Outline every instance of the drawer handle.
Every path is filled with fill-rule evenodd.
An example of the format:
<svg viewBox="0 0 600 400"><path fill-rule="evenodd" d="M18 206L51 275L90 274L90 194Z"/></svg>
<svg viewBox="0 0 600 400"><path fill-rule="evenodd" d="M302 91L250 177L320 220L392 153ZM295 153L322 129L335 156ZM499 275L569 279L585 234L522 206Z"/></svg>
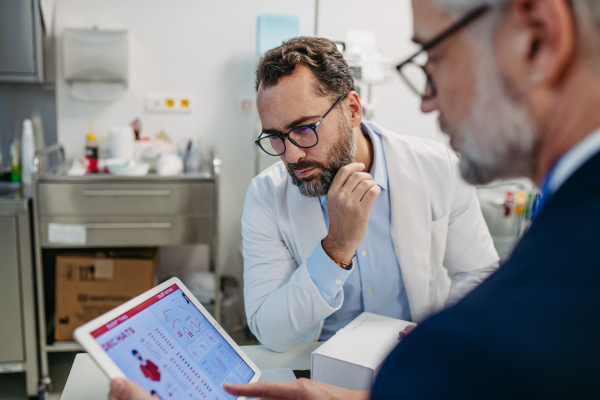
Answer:
<svg viewBox="0 0 600 400"><path fill-rule="evenodd" d="M101 196L144 196L148 197L159 196L171 196L171 190L84 190L83 193L84 196L94 197Z"/></svg>
<svg viewBox="0 0 600 400"><path fill-rule="evenodd" d="M147 223L90 223L86 224L86 229L168 229L172 228L172 223L168 222L151 222Z"/></svg>

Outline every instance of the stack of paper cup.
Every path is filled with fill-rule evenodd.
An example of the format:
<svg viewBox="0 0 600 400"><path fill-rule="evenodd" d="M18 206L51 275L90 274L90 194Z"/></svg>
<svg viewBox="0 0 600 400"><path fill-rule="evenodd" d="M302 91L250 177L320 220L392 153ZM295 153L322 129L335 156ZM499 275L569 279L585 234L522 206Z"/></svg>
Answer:
<svg viewBox="0 0 600 400"><path fill-rule="evenodd" d="M114 126L109 129L109 154L111 158L117 158L127 160L133 160L134 133L131 126Z"/></svg>

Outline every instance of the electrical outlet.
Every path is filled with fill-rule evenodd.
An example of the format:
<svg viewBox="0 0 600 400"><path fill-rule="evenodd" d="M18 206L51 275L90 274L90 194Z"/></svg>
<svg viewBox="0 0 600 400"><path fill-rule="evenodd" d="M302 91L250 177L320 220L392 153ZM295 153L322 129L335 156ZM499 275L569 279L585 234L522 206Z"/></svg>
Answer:
<svg viewBox="0 0 600 400"><path fill-rule="evenodd" d="M194 95L182 93L177 94L161 93L148 93L145 97L145 101L146 111L150 113L191 113L194 108Z"/></svg>
<svg viewBox="0 0 600 400"><path fill-rule="evenodd" d="M251 114L254 108L254 99L250 98L243 97L238 99L239 101L238 105L239 109L239 111L243 114Z"/></svg>

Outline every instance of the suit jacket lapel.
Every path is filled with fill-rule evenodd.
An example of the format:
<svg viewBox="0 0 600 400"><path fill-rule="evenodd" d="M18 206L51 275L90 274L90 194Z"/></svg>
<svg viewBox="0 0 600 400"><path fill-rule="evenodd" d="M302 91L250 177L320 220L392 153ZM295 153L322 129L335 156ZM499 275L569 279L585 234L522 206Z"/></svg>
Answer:
<svg viewBox="0 0 600 400"><path fill-rule="evenodd" d="M429 302L429 261L431 246L431 227L432 219L430 194L426 184L426 178L418 158L405 140L399 135L373 124L371 125L382 137L388 170L391 210L391 232L395 253L400 265L405 288L408 296L413 321L419 321L428 314Z"/></svg>

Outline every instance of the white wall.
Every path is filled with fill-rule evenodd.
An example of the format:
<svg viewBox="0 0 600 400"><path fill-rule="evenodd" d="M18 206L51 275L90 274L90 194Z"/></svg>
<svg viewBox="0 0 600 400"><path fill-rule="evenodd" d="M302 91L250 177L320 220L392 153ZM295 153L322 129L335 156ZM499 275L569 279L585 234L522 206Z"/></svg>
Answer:
<svg viewBox="0 0 600 400"><path fill-rule="evenodd" d="M411 42L412 32L412 14L410 0L371 0L367 1L327 0L319 0L318 36L328 37L333 40L344 40L348 29L367 29L373 31L383 56L401 61L418 48ZM434 139L440 138L435 115L422 115L419 108L420 101L418 97L411 92L394 72L393 83L374 87L372 97L378 102L373 121L398 133ZM363 98L367 95L363 93Z"/></svg>
<svg viewBox="0 0 600 400"><path fill-rule="evenodd" d="M95 129L101 136L105 135L109 126L128 123L135 117L141 117L144 135L153 136L163 129L174 138L200 137L205 146L216 146L223 161L220 200L220 257L224 272L240 275L241 267L238 251L241 245L241 228L240 221L245 193L255 169L254 137L256 133L257 115L245 115L238 111L238 100L243 97L254 98L254 72L256 61L256 20L259 13L279 13L300 15L302 35L312 35L314 31L315 0L239 0L235 1L173 0L57 0L55 34L60 36L64 28L90 28L95 25L102 29L128 29L130 36L130 50L129 89L119 101L103 104L86 104L71 99L62 76L60 46L59 47L56 91L58 120L58 141L66 146L67 154L72 157L82 154L89 118L94 121ZM189 115L148 114L144 110L144 95L149 92L173 92L194 93L196 100L196 111Z"/></svg>
<svg viewBox="0 0 600 400"><path fill-rule="evenodd" d="M254 97L254 71L256 63L256 16L261 13L297 14L301 19L301 35L314 34L315 0L168 0L58 0L54 33L60 37L64 28L89 28L95 25L102 29L128 29L130 36L130 52L129 89L119 101L103 104L82 103L69 98L67 86L62 78L60 40L58 46L56 87L58 123L58 140L65 145L69 157L82 155L88 119L94 120L96 132L104 137L109 126L128 123L135 117L141 117L144 135L151 137L163 129L176 140L186 138L201 138L205 147L216 146L223 161L220 200L220 257L224 272L240 276L242 267L238 253L241 243L240 219L246 190L255 170L256 155L253 142L259 125L256 114L246 115L238 111L239 98ZM319 0L318 35L342 40L348 28L369 29L374 31L384 56L400 59L412 52L410 0ZM421 116L418 100L396 76L393 84L374 88L374 96L379 102L374 121L400 133L435 138L437 134L434 116ZM144 95L149 92L181 92L195 94L197 110L189 115L148 114L144 110Z"/></svg>

